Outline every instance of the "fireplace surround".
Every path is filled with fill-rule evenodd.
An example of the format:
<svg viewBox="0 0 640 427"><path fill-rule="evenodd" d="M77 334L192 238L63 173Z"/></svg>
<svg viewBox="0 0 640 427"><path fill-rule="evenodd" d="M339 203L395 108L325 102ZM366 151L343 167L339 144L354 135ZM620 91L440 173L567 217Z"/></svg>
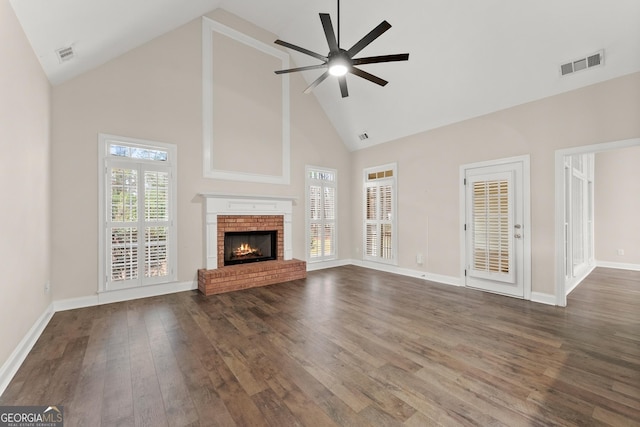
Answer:
<svg viewBox="0 0 640 427"><path fill-rule="evenodd" d="M292 209L295 198L276 196L256 196L221 193L200 194L205 200L204 212L205 244L205 258L206 268L198 270L198 286L200 291L206 295L290 281L306 277L306 262L292 258ZM225 233L238 233L241 232L275 232L275 259L247 263L243 262L225 265Z"/></svg>

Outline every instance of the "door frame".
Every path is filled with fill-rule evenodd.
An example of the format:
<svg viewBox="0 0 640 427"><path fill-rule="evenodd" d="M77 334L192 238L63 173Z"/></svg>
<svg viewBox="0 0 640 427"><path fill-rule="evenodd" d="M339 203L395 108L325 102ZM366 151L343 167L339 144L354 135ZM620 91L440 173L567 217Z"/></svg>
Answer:
<svg viewBox="0 0 640 427"><path fill-rule="evenodd" d="M566 156L570 156L575 154L596 153L606 151L632 147L640 145L640 138L634 138L571 148L556 150L555 153L555 287L556 305L563 307L567 306L567 283L565 274L564 255L564 231L565 199L564 176L564 160ZM594 264L597 266L597 259Z"/></svg>
<svg viewBox="0 0 640 427"><path fill-rule="evenodd" d="M466 221L466 194L464 182L467 170L484 167L499 166L505 165L511 163L522 163L522 184L523 216L522 232L525 237L523 243L523 282L524 292L523 299L531 301L531 220L530 197L530 155L518 156L500 159L464 164L460 166L459 175L459 218L460 224L459 228L460 232L459 238L460 250L460 275L462 286L466 286L465 274L466 264L466 232L464 228Z"/></svg>

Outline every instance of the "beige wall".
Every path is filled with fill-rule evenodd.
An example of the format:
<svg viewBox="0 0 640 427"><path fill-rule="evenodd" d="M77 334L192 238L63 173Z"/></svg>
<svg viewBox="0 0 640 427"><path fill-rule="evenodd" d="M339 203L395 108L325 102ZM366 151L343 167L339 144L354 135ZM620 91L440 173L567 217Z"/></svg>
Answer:
<svg viewBox="0 0 640 427"><path fill-rule="evenodd" d="M255 194L294 196L298 198L293 215L293 253L295 258L304 259L304 175L305 163L338 169L339 179L348 179L349 154L314 97L302 94L305 85L300 76L292 75L291 83L291 185L277 185L204 179L202 166L202 93L201 20L197 19L98 68L53 89L52 243L52 275L56 300L94 295L98 286L98 194L97 142L98 132L177 144L178 150L178 281L195 281L197 270L205 266L203 250L202 201L196 194L215 191ZM272 43L277 37L221 11L215 11L211 17L266 43ZM339 221L341 232L339 252L343 258L349 258L349 185L340 188L339 202L345 209L341 210ZM245 115L237 114L235 126L246 126ZM234 57L229 57L226 66L234 68Z"/></svg>
<svg viewBox="0 0 640 427"><path fill-rule="evenodd" d="M533 291L554 294L554 189L553 162L555 150L640 136L640 73L452 125L353 153L347 152L314 97L300 94L306 85L299 75L291 74L291 104L292 182L289 186L202 179L201 58L201 27L198 19L67 83L53 89L52 272L56 300L93 295L97 288L97 134L101 132L178 144L179 156L178 264L180 281L195 280L196 270L203 266L201 202L196 193L214 191L295 196L299 198L294 211L294 257L304 258L304 164L338 168L340 184L339 254L342 259L361 259L362 168L397 160L399 168L399 266L458 278L461 252L459 245L459 169L462 164L527 154L531 155L531 178ZM216 10L209 16L268 44L276 37L229 14ZM416 265L415 256L419 252L426 256L424 265ZM83 212L81 222L73 212ZM239 114L237 126L245 126ZM229 68L235 64L230 57Z"/></svg>
<svg viewBox="0 0 640 427"><path fill-rule="evenodd" d="M595 235L595 257L598 262L629 264L635 266L640 266L640 202L640 147L634 147L599 153L595 154L594 213ZM625 255L618 255L618 249L622 249Z"/></svg>
<svg viewBox="0 0 640 427"><path fill-rule="evenodd" d="M2 276L0 284L0 367L4 364L18 344L45 311L52 297L44 292L44 285L49 280L50 244L49 220L50 106L50 86L26 38L8 1L0 1L0 55L2 62L0 69L0 198L0 257Z"/></svg>
<svg viewBox="0 0 640 427"><path fill-rule="evenodd" d="M640 137L640 72L624 77L412 136L357 152L352 155L352 193L361 193L362 168L398 161L398 174L399 266L458 278L462 253L459 242L459 167L464 164L529 154L531 163L532 291L554 295L554 152L559 149ZM361 258L362 227L361 223L362 197L354 197L352 202L354 243L359 251L354 250L354 257ZM426 254L426 260L422 266L415 264L416 252Z"/></svg>

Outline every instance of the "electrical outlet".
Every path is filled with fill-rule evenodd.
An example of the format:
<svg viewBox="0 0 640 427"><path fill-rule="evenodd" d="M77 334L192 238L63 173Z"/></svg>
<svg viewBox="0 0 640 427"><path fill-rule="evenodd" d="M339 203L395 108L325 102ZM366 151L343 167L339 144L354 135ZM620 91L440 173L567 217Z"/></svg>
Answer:
<svg viewBox="0 0 640 427"><path fill-rule="evenodd" d="M620 256L624 255L624 249L617 249L617 255L622 255Z"/></svg>
<svg viewBox="0 0 640 427"><path fill-rule="evenodd" d="M44 286L44 290L46 294L50 293L50 283L51 282L47 281Z"/></svg>

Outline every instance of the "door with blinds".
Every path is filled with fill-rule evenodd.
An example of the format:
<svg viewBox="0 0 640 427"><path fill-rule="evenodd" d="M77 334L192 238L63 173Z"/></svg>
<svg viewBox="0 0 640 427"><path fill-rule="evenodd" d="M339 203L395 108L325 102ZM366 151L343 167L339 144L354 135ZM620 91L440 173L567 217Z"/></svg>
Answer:
<svg viewBox="0 0 640 427"><path fill-rule="evenodd" d="M521 161L490 166L465 169L465 270L466 286L522 298L524 297L524 241L529 237L524 234L523 214L524 210L523 199L523 169Z"/></svg>
<svg viewBox="0 0 640 427"><path fill-rule="evenodd" d="M370 261L392 264L396 263L397 234L396 219L396 195L395 191L396 167L394 163L380 167L365 170L364 214L363 246L364 250L363 259Z"/></svg>
<svg viewBox="0 0 640 427"><path fill-rule="evenodd" d="M168 263L169 226L169 206L170 172L167 167L126 162L110 161L107 170L107 199L106 240L107 244L106 281L106 289L112 290L163 282L171 274Z"/></svg>

